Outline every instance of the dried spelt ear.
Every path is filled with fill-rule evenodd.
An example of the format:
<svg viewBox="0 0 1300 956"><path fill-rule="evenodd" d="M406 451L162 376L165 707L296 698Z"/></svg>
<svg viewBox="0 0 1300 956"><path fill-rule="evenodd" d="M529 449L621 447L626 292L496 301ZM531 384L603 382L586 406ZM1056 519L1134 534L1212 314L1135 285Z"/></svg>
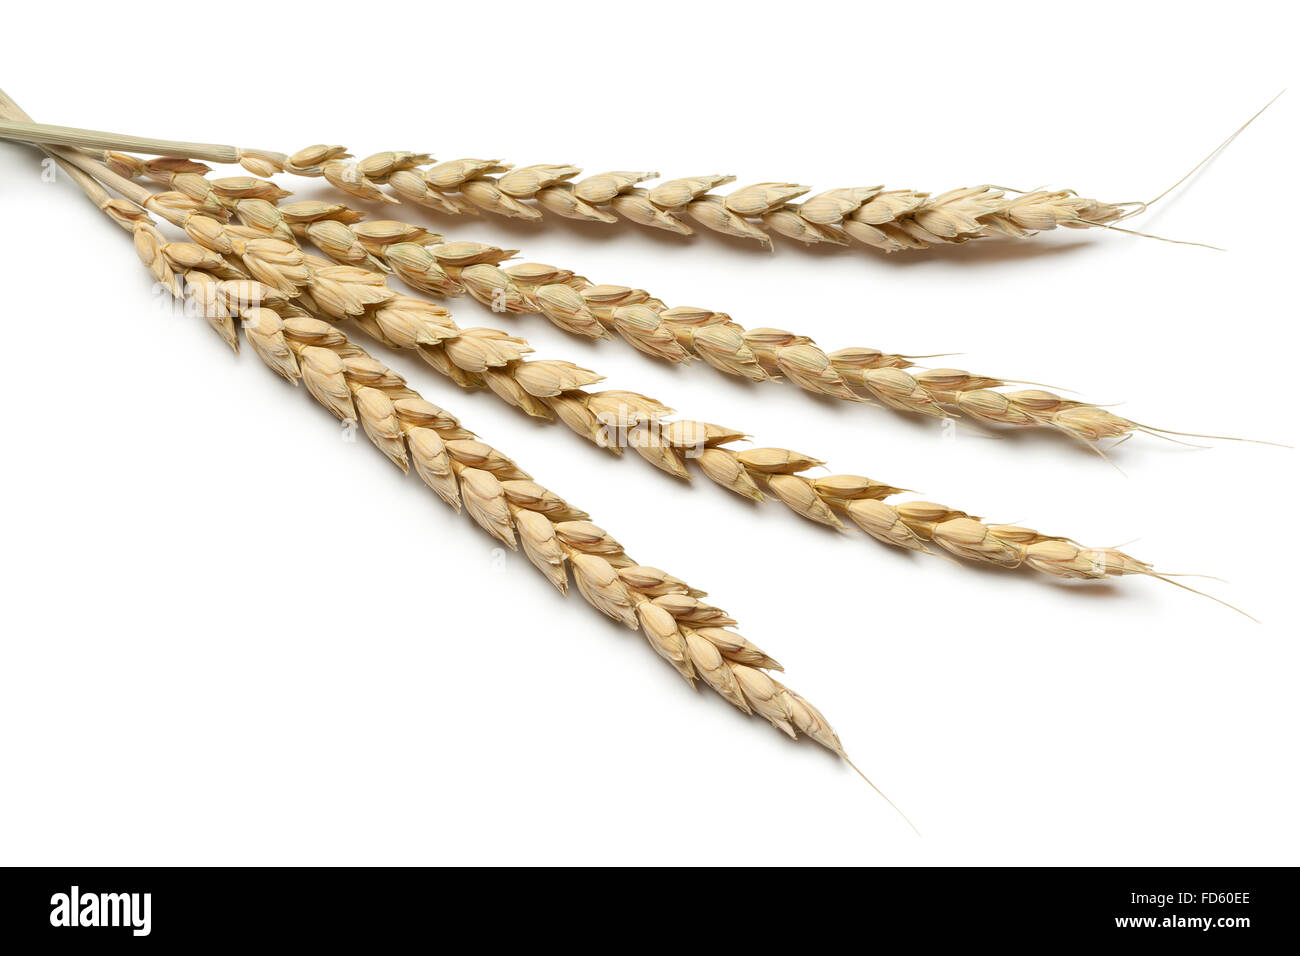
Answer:
<svg viewBox="0 0 1300 956"><path fill-rule="evenodd" d="M534 262L504 265L518 251L477 243L449 241L417 225L394 220L366 221L362 214L339 204L307 200L277 207L271 202L236 201L236 216L246 225L272 235L310 240L337 264L380 267L421 291L438 295L469 295L498 312L541 314L564 330L585 337L621 337L644 354L680 364L698 358L724 373L758 381L786 379L811 392L857 403L873 399L898 410L939 418L962 414L999 426L1051 428L1093 446L1099 441L1152 429L1084 401L1068 399L1042 388L1004 390L1011 381L952 368L920 368L910 356L869 347L848 347L827 353L806 336L775 328L746 329L724 312L690 306L670 307L644 290L623 285L597 284L569 270Z"/></svg>
<svg viewBox="0 0 1300 956"><path fill-rule="evenodd" d="M469 516L500 543L523 553L563 593L567 593L570 571L581 596L604 614L644 633L653 647L692 684L697 677L746 714L757 712L789 735L806 734L843 757L841 741L803 698L772 680L761 668L780 669L774 660L729 628L734 622L723 612L698 600L705 594L657 568L640 565L609 534L537 482L510 459L461 426L456 417L423 399L398 376L348 339L335 325L307 316L268 287L255 288L253 283L219 279L218 275L191 268L182 274L187 285L203 290L203 302L217 307L217 315L242 320L246 337L260 357L285 378L303 381L309 392L337 418L359 422L366 435L399 469L415 471L443 500ZM141 223L134 227L138 247L159 281L169 282L175 269L173 255L152 226ZM274 303L276 307L250 305L256 301Z"/></svg>
<svg viewBox="0 0 1300 956"><path fill-rule="evenodd" d="M771 245L773 233L807 244L862 244L889 253L991 237L1023 237L1058 227L1085 228L1114 223L1125 216L1125 207L1084 198L1069 190L1038 190L1017 195L987 184L937 194L875 186L829 189L798 203L791 201L811 191L811 187L788 183L758 183L720 195L709 190L733 182L735 177L715 174L664 181L650 189L642 185L658 173L623 171L601 173L570 183L582 171L570 165L546 165L515 168L497 161L456 160L419 170L408 167L386 181L399 198L449 214L485 213L533 221L543 220L543 210L564 218L609 224L623 220L685 236L693 235L692 222L718 233ZM338 188L358 198L394 200L379 187L382 181L363 175L363 162L353 165L337 162L320 173Z"/></svg>
<svg viewBox="0 0 1300 956"><path fill-rule="evenodd" d="M218 145L155 140L72 128L0 121L0 136L30 141L239 163L259 177L282 171L325 178L338 189L361 199L395 203L400 198L450 214L483 213L534 221L543 219L543 210L564 218L612 224L620 219L682 235L694 233L688 220L709 230L770 245L772 232L803 243L863 244L889 253L991 237L1023 237L1058 227L1085 228L1113 223L1126 216L1124 205L1083 198L1071 190L1042 190L1013 194L1000 187L982 184L936 194L874 185L824 190L798 203L813 187L788 182L762 182L719 194L710 191L735 180L731 175L708 174L644 184L660 177L654 171L611 171L580 178L580 168L565 164L541 164L517 168L498 159L459 159L433 164L427 154L388 151L349 163L343 146L311 146L290 155ZM131 174L130 163L122 163L116 171Z"/></svg>
<svg viewBox="0 0 1300 956"><path fill-rule="evenodd" d="M387 290L382 275L350 266L334 266L306 255L294 246L253 229L252 236L196 213L172 215L197 242L163 245L156 255L173 268L200 262L202 249L226 255L307 312L330 321L353 317L364 330L389 346L416 350L434 367L465 387L488 386L502 399L540 417L557 417L582 436L617 452L627 443L654 465L682 479L690 476L688 465L694 461L710 479L743 496L762 501L765 490L801 516L832 527L843 527L837 511L883 543L928 553L932 544L958 557L1009 568L1024 566L1059 577L1096 578L1136 574L1160 577L1149 565L1114 549L1088 549L1069 540L1022 527L987 523L965 512L926 501L882 502L904 490L863 476L840 475L814 480L799 474L822 464L818 459L785 449L763 448L738 451L724 446L744 437L740 431L694 421L667 421L670 408L653 399L627 391L587 392L584 387L601 379L598 374L566 362L526 361L527 342L492 329L460 330L441 307ZM467 270L496 254L478 243L446 244L445 260ZM340 250L357 244L356 256L368 255L363 241L330 228L323 240ZM402 233L411 259L423 247L395 224L382 224L385 238ZM260 229L271 230L281 224L269 203L256 218ZM335 220L306 217L312 222L342 227ZM148 204L148 191L139 190L141 201ZM388 247L373 247L382 257Z"/></svg>
<svg viewBox="0 0 1300 956"><path fill-rule="evenodd" d="M1124 207L1083 198L1068 190L1041 190L1017 194L986 184L937 194L876 186L830 189L797 203L812 187L789 183L757 183L720 195L710 191L735 180L733 176L714 174L663 181L651 188L643 185L659 173L636 171L605 172L579 179L580 168L552 163L515 168L498 160L459 160L436 164L424 169L407 168L382 180L364 175L366 160L350 165L340 162L320 171L334 186L362 199L393 198L378 187L385 181L400 198L449 214L482 212L537 222L545 211L564 218L606 223L624 220L681 235L693 235L690 221L714 232L771 245L773 233L804 243L863 244L889 253L991 237L1023 237L1058 227L1085 228L1113 223L1124 217Z"/></svg>

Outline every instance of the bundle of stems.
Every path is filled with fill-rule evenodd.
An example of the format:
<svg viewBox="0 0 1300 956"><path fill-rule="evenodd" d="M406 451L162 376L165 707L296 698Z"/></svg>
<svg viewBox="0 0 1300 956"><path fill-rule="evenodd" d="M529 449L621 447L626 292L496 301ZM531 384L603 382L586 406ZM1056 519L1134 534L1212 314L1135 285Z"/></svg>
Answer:
<svg viewBox="0 0 1300 956"><path fill-rule="evenodd" d="M806 336L777 328L746 329L721 311L667 304L639 288L594 283L570 270L532 262L507 264L517 250L448 239L410 222L369 219L339 202L281 202L291 194L263 178L279 172L323 178L353 197L392 204L397 196L450 214L485 212L540 221L543 209L564 217L610 223L620 218L689 236L683 214L714 231L770 244L772 232L808 243L861 243L890 252L994 236L1020 236L1055 228L1112 227L1150 204L1103 204L1066 191L1016 191L987 186L930 194L872 187L829 190L797 203L810 187L767 182L715 195L733 176L701 176L642 186L658 174L618 171L582 178L574 165L515 167L497 160L434 161L427 153L385 152L352 163L343 147L317 145L290 155L210 144L161 141L37 124L0 91L0 136L35 144L53 157L99 209L132 234L138 256L172 295L185 300L237 351L242 337L265 364L309 393L339 419L358 423L375 446L510 549L519 549L564 594L571 578L590 605L644 635L689 683L700 679L735 707L764 718L792 737L803 733L850 762L838 737L817 709L770 675L780 665L730 628L735 622L677 577L633 561L613 538L361 348L344 329L353 327L388 347L412 351L463 388L484 388L533 417L560 421L585 439L619 454L626 445L675 478L690 479L692 464L722 487L755 501L773 496L805 519L842 529L842 515L882 543L1073 579L1141 574L1186 587L1119 549L1084 547L1072 539L989 521L935 502L892 499L906 490L862 475L806 476L823 461L786 448L732 448L747 435L739 429L669 417L673 410L657 399L624 390L589 391L604 376L569 361L531 359L528 341L495 328L460 328L444 306L424 296L467 294L498 312L540 314L576 336L621 337L639 351L674 363L699 359L724 372L759 382L785 377L810 392L937 417L963 413L986 423L1054 428L1086 442L1161 431L1041 389L1002 390L1020 382L951 369L922 369L911 356L858 346L825 353ZM242 164L252 175L209 179L205 161ZM186 241L168 240L155 216L186 232ZM405 295L388 285L391 276L424 295Z"/></svg>
<svg viewBox="0 0 1300 956"><path fill-rule="evenodd" d="M237 328L264 364L292 383L303 382L311 396L340 420L358 421L370 441L404 472L412 469L445 503L465 512L495 539L513 550L520 549L561 593L568 593L569 573L583 598L600 612L644 634L651 646L691 684L700 680L739 710L765 719L792 738L805 734L840 757L875 788L852 762L837 734L817 707L770 675L782 665L732 629L737 623L722 610L700 600L706 594L658 568L637 564L614 538L464 426L451 413L422 398L402 378L348 338L336 325L314 318L251 269L240 269L238 259L215 256L184 259L145 211L130 211L89 174L83 158L54 148L49 151L94 204L131 233L139 258L173 295L201 305L203 317L237 344Z"/></svg>
<svg viewBox="0 0 1300 956"><path fill-rule="evenodd" d="M583 170L573 165L548 163L518 167L498 159L461 158L436 164L428 153L387 150L354 162L344 146L314 145L291 154L217 144L185 142L42 124L37 131L20 123L0 121L0 136L116 153L120 151L241 165L258 177L280 172L322 177L354 197L393 204L403 199L449 214L490 214L531 221L542 221L544 211L564 218L610 224L622 220L687 236L694 234L683 216L714 232L772 245L772 232L803 243L861 244L890 253L991 237L1023 237L1052 229L1108 226L1144 210L1144 203L1109 203L1081 197L1072 190L1017 191L989 184L955 189L938 194L876 185L828 189L797 203L813 187L787 182L762 182L719 194L712 191L735 181L734 175L707 174L667 180L652 187L642 185L661 176L653 171L613 170L578 179ZM113 155L119 173L130 171L131 159Z"/></svg>

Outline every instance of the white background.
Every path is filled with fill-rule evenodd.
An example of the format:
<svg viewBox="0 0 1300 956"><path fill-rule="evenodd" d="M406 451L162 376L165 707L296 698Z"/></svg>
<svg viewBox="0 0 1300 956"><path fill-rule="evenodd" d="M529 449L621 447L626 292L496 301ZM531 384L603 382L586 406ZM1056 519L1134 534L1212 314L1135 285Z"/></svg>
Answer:
<svg viewBox="0 0 1300 956"><path fill-rule="evenodd" d="M204 324L163 313L126 239L66 182L43 184L31 150L0 143L6 392L0 692L0 862L36 864L249 863L804 863L1293 864L1297 861L1295 451L1226 441L1200 451L1139 435L1113 455L1123 474L1086 449L1039 433L945 436L937 423L654 362L620 343L576 341L537 318L493 315L470 300L452 303L462 326L513 324L544 357L572 359L679 409L976 513L1129 550L1165 569L1221 575L1208 588L1259 617L1263 625L1155 580L1080 586L892 551L857 532L829 533L774 505L754 507L701 479L693 488L455 387L406 355L377 354L616 536L632 554L707 589L831 719L857 761L919 825L921 840L843 764L684 684L639 637L552 590L520 555L496 559L490 539L364 443L344 444L335 421L247 354L235 358ZM939 190L977 183L1067 186L1106 200L1146 199L1163 189L1290 81L1295 26L1282 4L926 4L923 9L804 3L792 12L679 3L527 5L499 2L454 17L425 4L291 16L257 4L186 7L88 26L30 5L11 10L2 85L40 121L284 150L339 140L361 155L387 148L692 175ZM1071 388L1153 425L1295 443L1296 263L1293 193L1300 95L1292 91L1195 179L1133 226L1228 248L1225 253L1093 231L906 255L759 249L707 235L688 242L643 230L446 219L409 207L398 213L454 236L519 246L527 257L814 337L824 346L964 353L949 364ZM204 42L243 16L257 26L245 41ZM163 28L194 41L142 47ZM303 197L325 195L322 184L284 180Z"/></svg>

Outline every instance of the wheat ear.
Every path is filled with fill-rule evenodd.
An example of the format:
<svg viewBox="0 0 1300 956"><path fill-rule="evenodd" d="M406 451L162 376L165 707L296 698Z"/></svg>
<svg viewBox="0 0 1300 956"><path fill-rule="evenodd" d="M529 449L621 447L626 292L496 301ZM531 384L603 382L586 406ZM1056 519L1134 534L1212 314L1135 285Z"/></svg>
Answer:
<svg viewBox="0 0 1300 956"><path fill-rule="evenodd" d="M0 137L68 145L101 153L119 175L134 176L150 169L124 150L165 157L152 167L166 170L199 159L239 164L258 177L280 172L325 179L347 194L370 201L398 203L383 185L402 198L447 214L475 214L480 210L511 218L540 221L543 209L564 218L613 224L621 219L683 235L694 234L683 214L712 231L771 245L771 236L755 220L775 233L806 244L858 242L889 253L993 237L1023 237L1061 227L1121 229L1115 223L1141 214L1196 172L1272 105L1277 95L1173 185L1149 201L1113 203L1084 198L1072 190L1035 189L1027 192L986 184L938 194L873 186L830 189L794 204L813 187L783 182L763 182L718 195L711 190L734 181L734 176L713 174L670 180L648 189L641 185L660 176L650 171L609 171L577 180L582 170L569 164L536 164L518 168L501 160L464 158L435 164L428 153L384 151L354 162L344 146L314 145L289 155L274 151L136 137L97 131L0 120Z"/></svg>
<svg viewBox="0 0 1300 956"><path fill-rule="evenodd" d="M303 382L311 395L340 420L357 422L379 450L405 473L412 468L437 495L512 550L520 549L561 593L567 593L570 570L579 592L598 611L645 635L652 647L692 685L698 678L745 714L761 716L790 737L806 735L844 759L859 775L833 728L817 708L767 672L783 670L771 657L730 628L736 624L726 613L700 600L705 594L660 569L637 564L611 536L461 424L452 414L423 399L398 375L348 339L335 325L310 317L274 289L223 263L182 264L166 254L168 244L147 214L124 218L105 206L101 189L85 188L88 197L131 233L138 255L157 280L175 296L201 302L205 318L237 344L236 319L258 358L291 383ZM73 159L69 152L55 151L62 159Z"/></svg>
<svg viewBox="0 0 1300 956"><path fill-rule="evenodd" d="M427 154L387 150L351 164L344 146L315 145L289 156L263 151L235 151L245 168L263 177L282 170L305 176L322 176L339 189L358 198L389 203L397 201L379 187L384 183L404 199L450 214L487 212L512 218L539 221L542 208L564 218L609 223L622 219L683 235L693 232L681 217L683 213L714 232L771 244L771 235L754 223L755 219L776 233L803 243L849 245L853 240L888 253L990 237L1023 237L1057 228L1100 228L1161 239L1118 226L1118 222L1142 214L1201 169L1275 102L1280 92L1180 178L1150 201L1109 203L1083 198L1071 190L1036 189L1028 192L990 185L956 189L936 196L912 190L886 190L881 186L841 188L822 192L800 203L790 202L812 189L795 183L768 182L742 187L722 196L710 191L735 180L731 175L711 175L672 180L648 189L639 184L659 177L655 172L612 171L574 181L582 170L568 164L541 164L519 168L495 159L459 159L434 165ZM128 172L139 161L124 156L121 171ZM171 143L175 155L181 155L185 144ZM1161 240L1216 249L1203 243ZM113 134L98 134L107 146Z"/></svg>
<svg viewBox="0 0 1300 956"><path fill-rule="evenodd" d="M1126 206L1084 198L1069 190L1037 190L1021 193L991 185L960 188L939 194L875 186L829 189L796 204L812 187L787 182L763 182L718 195L711 190L735 181L733 176L713 174L667 180L649 189L643 184L660 176L652 171L609 171L579 179L582 169L568 164L537 164L517 168L498 159L460 159L433 164L429 154L388 150L352 163L344 146L315 145L288 155L274 151L136 137L76 128L0 120L0 137L110 151L118 173L141 172L138 165L119 151L241 165L258 177L280 172L323 177L340 190L369 201L396 203L395 196L450 214L483 212L525 220L542 220L543 210L565 218L604 223L624 220L686 236L694 234L683 216L714 232L771 245L772 232L808 244L857 242L889 253L991 237L1022 237L1059 227L1086 228L1109 224L1125 217Z"/></svg>
<svg viewBox="0 0 1300 956"><path fill-rule="evenodd" d="M992 237L1023 237L1058 227L1089 228L1123 219L1126 207L1083 198L1069 190L1019 192L989 185L960 188L937 194L876 186L829 189L796 204L791 201L812 191L810 186L784 182L763 182L718 195L711 190L736 181L732 175L709 174L668 180L651 187L642 185L660 176L652 171L608 171L577 180L582 169L568 164L542 164L519 167L494 159L460 159L422 167L423 154L386 151L349 164L338 147L314 146L290 155L283 169L291 173L322 176L338 189L358 198L392 202L392 195L448 214L483 212L523 220L542 220L544 211L564 218L610 224L623 220L685 236L695 233L684 217L711 231L772 246L772 233L807 244L828 243L845 246L855 242L889 253Z"/></svg>
<svg viewBox="0 0 1300 956"><path fill-rule="evenodd" d="M532 262L504 265L518 250L448 240L417 225L394 220L366 221L361 213L336 203L305 201L278 206L269 199L238 196L249 190L243 177L211 181L214 191L233 204L240 222L269 234L309 239L337 264L382 268L424 293L453 296L467 293L497 313L539 313L567 332L589 338L619 336L644 354L681 364L699 358L721 372L755 381L789 380L812 393L859 403L875 399L895 409L942 419L961 413L984 422L1013 427L1045 427L1062 432L1093 447L1103 439L1126 437L1136 431L1158 431L1081 400L1071 400L1041 388L998 391L1013 382L954 368L921 368L910 355L854 346L827 353L806 336L776 328L745 329L727 313L693 306L670 307L643 289L613 284L597 284L569 270Z"/></svg>
<svg viewBox="0 0 1300 956"><path fill-rule="evenodd" d="M838 510L881 542L931 554L930 543L958 557L1008 568L1026 566L1053 576L1090 579L1135 574L1164 578L1145 563L1113 548L1089 549L1067 539L1019 526L986 523L974 515L931 502L911 501L893 504L882 501L904 490L860 475L834 475L813 480L800 474L823 463L813 457L787 449L760 448L737 451L725 446L745 436L736 430L698 421L664 421L670 409L654 399L624 391L588 393L582 386L600 378L595 373L564 362L530 362L522 358L528 345L494 330L460 330L438 306L388 291L381 275L354 267L330 265L307 255L290 242L256 233L257 239L202 213L159 204L152 193L98 166L109 183L183 227L195 243L163 243L158 254L174 268L216 268L229 259L314 315L333 320L351 318L383 344L418 350L432 365L465 387L486 384L500 397L540 417L557 417L586 438L619 452L624 440L655 465L680 478L690 477L687 464L693 460L709 478L734 492L761 501L765 489L804 518L839 529ZM86 170L97 168L90 160L75 158ZM611 430L619 434L620 442L609 441ZM230 342L232 329L219 329ZM215 192L199 198L216 201Z"/></svg>

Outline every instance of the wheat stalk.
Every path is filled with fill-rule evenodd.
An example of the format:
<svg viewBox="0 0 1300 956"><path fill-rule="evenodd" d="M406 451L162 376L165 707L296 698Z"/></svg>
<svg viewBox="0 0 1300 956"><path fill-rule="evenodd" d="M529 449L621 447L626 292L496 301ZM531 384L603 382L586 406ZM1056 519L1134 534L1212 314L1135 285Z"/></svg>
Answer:
<svg viewBox="0 0 1300 956"><path fill-rule="evenodd" d="M789 202L812 189L794 183L768 182L739 188L724 196L710 191L735 180L731 175L712 175L673 180L647 190L638 184L658 177L658 172L612 171L571 183L582 170L566 164L542 164L519 168L495 159L460 159L434 165L427 154L386 151L351 164L345 147L317 144L289 156L257 150L235 151L245 168L263 177L282 170L305 176L322 176L348 194L371 201L397 202L378 186L386 183L402 198L451 214L486 212L527 220L541 219L540 207L566 218L611 223L623 219L688 236L693 232L681 219L682 212L713 231L771 245L771 236L753 223L756 218L774 232L806 244L858 242L888 252L964 242L985 236L1022 237L1056 228L1099 227L1180 244L1215 247L1159 237L1119 227L1116 223L1140 215L1198 172L1275 102L1280 92L1174 183L1147 202L1108 203L1083 198L1072 190L1037 189L1027 192L991 185L961 188L936 196L912 190L886 190L881 186L832 189L798 204ZM124 157L124 174L139 161ZM187 144L169 144L180 152ZM110 141L112 134L96 134Z"/></svg>
<svg viewBox="0 0 1300 956"><path fill-rule="evenodd" d="M131 177L160 167L158 161L141 161L119 150L147 153L185 163L198 159L240 164L258 177L281 172L324 178L347 194L370 201L398 203L380 187L387 184L400 198L449 214L476 214L480 210L511 218L540 221L543 209L564 218L613 224L621 219L683 235L694 234L683 214L714 232L771 244L771 235L754 222L800 243L848 245L855 241L889 253L991 237L1023 237L1056 228L1105 228L1127 233L1115 223L1139 215L1191 177L1270 107L1277 95L1177 181L1150 201L1113 203L1084 198L1072 190L1035 189L1027 192L986 184L937 194L878 186L830 189L795 204L811 187L782 182L757 183L720 196L711 190L734 181L734 176L713 174L669 180L649 189L641 184L660 177L657 172L609 171L577 180L582 169L568 164L536 164L518 168L501 160L465 158L435 164L429 154L387 150L354 162L344 146L318 144L292 153L146 138L89 130L0 121L0 136L32 142L57 142L95 151L121 175Z"/></svg>
<svg viewBox="0 0 1300 956"><path fill-rule="evenodd" d="M310 316L274 288L242 273L224 259L187 256L168 243L147 213L125 217L105 203L105 192L85 175L73 177L94 203L130 232L139 258L173 295L202 303L204 317L237 348L236 320L253 350L272 370L296 385L300 380L314 398L341 421L359 422L366 435L385 456L406 473L411 469L446 503L465 512L497 541L524 554L562 594L567 594L570 571L581 596L601 613L642 634L691 686L698 679L747 715L758 715L789 736L806 735L839 756L893 807L899 810L851 761L837 734L819 710L768 672L784 670L780 664L731 628L737 623L722 610L700 600L706 593L657 568L637 564L615 539L461 424L454 415L420 397L399 375L352 342L337 326ZM56 149L52 154L84 170L73 154Z"/></svg>
<svg viewBox="0 0 1300 956"><path fill-rule="evenodd" d="M718 195L711 190L735 181L734 176L713 174L667 180L652 188L642 185L660 176L652 171L609 171L579 179L582 169L568 164L537 164L517 168L498 159L459 159L434 164L429 154L387 150L354 162L343 146L317 145L289 154L228 146L143 138L76 128L0 121L0 137L112 151L110 158L118 174L141 174L141 163L121 151L242 165L258 177L280 172L323 177L340 190L363 200L396 203L398 197L449 214L486 213L525 220L542 220L544 211L566 218L606 224L624 220L686 236L694 234L683 216L712 231L771 245L771 232L808 244L857 242L889 253L991 237L1022 237L1059 227L1082 228L1110 225L1143 209L1143 204L1115 204L1084 198L1070 190L1035 190L1021 193L991 185L960 188L939 194L874 186L828 189L796 204L812 187L786 182L763 182Z"/></svg>
<svg viewBox="0 0 1300 956"><path fill-rule="evenodd" d="M688 464L694 462L711 480L742 496L763 501L765 489L803 518L840 529L839 511L878 541L929 554L932 544L957 557L1008 568L1025 566L1056 577L1093 579L1138 574L1169 580L1146 563L1113 548L1086 548L1072 540L1019 526L988 523L971 514L929 501L884 502L905 489L862 476L838 474L812 480L801 473L824 464L812 456L781 448L734 449L726 446L746 436L741 431L704 422L666 419L671 409L654 399L626 391L588 393L583 386L601 380L598 374L565 362L525 360L528 343L493 329L460 330L439 306L388 290L380 273L318 261L278 235L292 237L293 231L285 222L261 223L261 231L229 226L200 212L156 204L155 195L101 168L101 174L143 206L157 205L160 212L187 231L194 243L162 243L158 254L174 268L216 267L231 256L252 275L315 315L335 321L350 318L387 346L417 350L434 367L463 386L487 385L501 398L539 417L558 418L583 437L619 453L627 443L653 464L678 478L689 478ZM459 243L458 254L471 260L481 252L475 244ZM212 198L193 183L186 186L199 202ZM248 197L225 197L238 208ZM218 329L233 343L233 329ZM209 182L213 195L224 188Z"/></svg>

